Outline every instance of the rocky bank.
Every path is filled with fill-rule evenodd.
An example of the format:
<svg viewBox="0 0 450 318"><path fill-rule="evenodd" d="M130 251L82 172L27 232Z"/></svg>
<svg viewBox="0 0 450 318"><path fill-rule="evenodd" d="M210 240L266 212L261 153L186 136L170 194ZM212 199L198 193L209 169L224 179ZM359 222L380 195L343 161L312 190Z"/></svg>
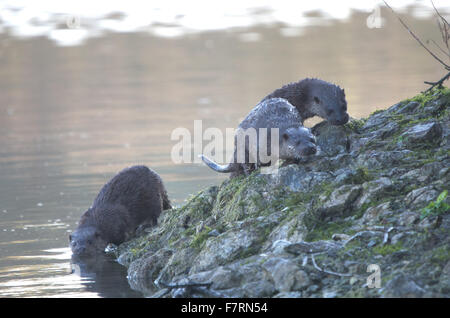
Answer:
<svg viewBox="0 0 450 318"><path fill-rule="evenodd" d="M152 297L450 297L450 216L449 212L450 148L450 88L441 88L398 103L385 110L377 111L365 119L353 120L343 126L331 126L325 121L312 128L322 152L318 155L299 163L283 163L278 173L266 174L256 171L251 176L236 178L206 189L191 197L181 207L166 211L160 217L158 226L144 235L123 244L113 251L119 263L128 267L128 279L132 288Z"/></svg>

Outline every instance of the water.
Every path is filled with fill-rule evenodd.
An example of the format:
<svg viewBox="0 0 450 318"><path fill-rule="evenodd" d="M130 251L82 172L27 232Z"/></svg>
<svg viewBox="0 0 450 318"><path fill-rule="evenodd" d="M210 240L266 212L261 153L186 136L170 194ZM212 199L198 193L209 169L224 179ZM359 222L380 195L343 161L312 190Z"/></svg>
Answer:
<svg viewBox="0 0 450 318"><path fill-rule="evenodd" d="M286 83L312 76L335 82L345 88L351 117L358 118L425 90L424 80L438 80L444 73L442 67L415 42L388 10L380 10L385 23L382 28L367 28L367 19L374 2L368 1L361 11L331 9L321 13L307 7L308 18L297 21L287 14L291 11L287 3L281 2L279 10L274 6L255 9L254 3L211 9L210 15L195 16L196 9L179 7L162 7L151 21L130 18L137 14L136 4L108 12L86 12L73 9L73 16L81 18L81 24L74 29L67 29L67 12L54 7L59 2L43 1L41 10L31 5L26 13L11 15L22 2L7 2L0 15L0 297L139 297L127 285L125 268L108 260L95 269L71 265L67 234L75 228L80 216L90 205L103 184L124 167L136 164L147 164L162 176L174 205L179 205L190 195L209 185L218 184L225 178L200 164L173 164L170 155L174 141L169 138L176 127L186 127L192 131L194 120L203 120L203 129L235 127L254 105L268 93ZM409 24L423 39L441 40L429 7L417 6L400 9ZM227 18L219 19L224 10ZM448 7L440 10L448 15Z"/></svg>

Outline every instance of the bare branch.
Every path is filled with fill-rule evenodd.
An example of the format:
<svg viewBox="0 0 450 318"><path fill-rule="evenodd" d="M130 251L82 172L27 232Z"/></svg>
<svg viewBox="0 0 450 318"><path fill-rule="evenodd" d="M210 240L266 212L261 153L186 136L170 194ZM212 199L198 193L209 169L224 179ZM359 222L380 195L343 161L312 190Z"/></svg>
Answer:
<svg viewBox="0 0 450 318"><path fill-rule="evenodd" d="M314 256L314 254L310 254L313 265L318 271L323 272L327 274L343 277L350 277L353 275L351 274L339 273L331 271L325 270L319 267L316 262Z"/></svg>
<svg viewBox="0 0 450 318"><path fill-rule="evenodd" d="M450 48L449 44L450 36L449 32L450 26L446 19L441 15L435 6L432 0L430 0L436 13L440 19L440 21L438 18L437 23L441 34L442 40L442 41L445 45L447 48L449 53L450 53ZM449 54L445 54L448 55L450 55Z"/></svg>
<svg viewBox="0 0 450 318"><path fill-rule="evenodd" d="M448 28L445 24L441 25L441 23L438 19L437 21L438 27L440 31L442 39L442 41L446 46L449 52L450 52L449 41L448 42L449 38Z"/></svg>
<svg viewBox="0 0 450 318"><path fill-rule="evenodd" d="M450 69L450 66L448 65L444 62L431 51L411 30L405 23L396 13L389 5L385 0L382 1L386 4L386 5L394 14L400 22L408 31L419 44L428 51L429 54L431 55L438 61L447 69Z"/></svg>
<svg viewBox="0 0 450 318"><path fill-rule="evenodd" d="M444 25L447 25L445 26L450 27L450 25L444 17L439 13L434 4L432 0L430 0L434 9L437 14L441 19Z"/></svg>
<svg viewBox="0 0 450 318"><path fill-rule="evenodd" d="M427 92L431 90L436 86L440 87L441 85L442 87L443 82L450 78L450 72L447 73L447 74L438 81L436 82L431 82L425 81L424 83L432 86L425 91L426 92Z"/></svg>
<svg viewBox="0 0 450 318"><path fill-rule="evenodd" d="M450 54L448 53L443 49L433 40L430 41L444 54L450 58Z"/></svg>

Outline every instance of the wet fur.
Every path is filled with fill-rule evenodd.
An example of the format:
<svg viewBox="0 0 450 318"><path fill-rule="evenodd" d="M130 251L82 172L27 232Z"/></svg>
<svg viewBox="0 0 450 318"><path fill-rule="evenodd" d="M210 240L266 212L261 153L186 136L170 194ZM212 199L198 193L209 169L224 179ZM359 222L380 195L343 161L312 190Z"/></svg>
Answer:
<svg viewBox="0 0 450 318"><path fill-rule="evenodd" d="M104 185L95 199L92 206L81 217L79 225L70 238L70 243L73 253L91 253L98 250L103 251L108 243L120 244L135 235L135 231L139 226L146 225L152 226L157 224L157 220L162 210L171 208L167 193L161 179L157 173L145 166L134 166L123 170Z"/></svg>
<svg viewBox="0 0 450 318"><path fill-rule="evenodd" d="M266 96L263 100L274 98L283 98L289 101L292 105L296 107L299 112L302 119L302 123L307 119L316 116L322 117L335 125L342 125L349 121L349 117L347 111L347 104L344 90L338 86L322 80L313 78L307 78L294 83L287 84Z"/></svg>
<svg viewBox="0 0 450 318"><path fill-rule="evenodd" d="M297 159L304 155L315 153L316 150L314 137L310 131L301 125L301 117L295 107L290 104L287 100L281 98L265 99L255 107L251 111L238 127L235 135L233 161L226 165L219 165L205 156L201 156L202 160L212 169L218 172L225 173L231 173L231 178L243 174L247 175L260 166L268 166L273 163L268 163L262 164L259 159L259 154L257 158L250 158L250 147L255 147L254 153L259 153L259 128L267 128L268 140L268 155L271 154L270 128L279 128L279 155L281 159ZM238 163L237 152L237 134L249 128L255 128L257 135L257 143L250 145L247 138L245 142L245 163ZM299 148L293 149L288 149L289 143L282 136L286 134L290 138L296 138L301 139L302 143ZM252 161L257 163L251 163Z"/></svg>

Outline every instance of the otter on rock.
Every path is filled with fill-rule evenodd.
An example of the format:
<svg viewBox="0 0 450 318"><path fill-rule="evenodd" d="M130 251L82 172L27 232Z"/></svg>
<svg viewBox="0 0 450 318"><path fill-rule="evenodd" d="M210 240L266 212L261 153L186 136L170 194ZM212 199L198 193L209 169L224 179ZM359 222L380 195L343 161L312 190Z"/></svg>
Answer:
<svg viewBox="0 0 450 318"><path fill-rule="evenodd" d="M296 82L285 85L281 88L277 89L262 100L278 97L286 99L294 106L296 107L302 119L302 123L307 119L316 115L327 120L334 125L342 125L348 122L349 118L347 111L347 104L344 90L338 86L322 80L309 78Z"/></svg>
<svg viewBox="0 0 450 318"><path fill-rule="evenodd" d="M271 144L271 128L278 128L278 143L279 147L278 158L288 160L295 160L301 157L315 154L317 150L315 143L315 138L308 128L302 127L300 115L296 108L289 103L286 99L279 98L265 99L256 106L239 125L236 131L234 141L234 152L232 162L226 165L220 165L214 162L205 156L201 155L202 160L212 169L218 172L225 173L231 173L231 178L243 173L247 175L260 166L268 166L273 162L262 163L260 159L260 128L267 128L267 153L270 157L272 153ZM244 149L238 149L238 136L245 136L245 131L252 127L256 133L257 141L252 143L245 139ZM242 151L245 159L244 162L239 162L238 151Z"/></svg>
<svg viewBox="0 0 450 318"><path fill-rule="evenodd" d="M77 229L69 236L70 248L75 256L92 256L103 251L109 243L119 244L134 236L138 227L157 224L157 220L162 210L171 209L171 205L161 178L156 172L145 166L135 166L125 169L120 172L104 185L95 199L92 206L82 215Z"/></svg>

